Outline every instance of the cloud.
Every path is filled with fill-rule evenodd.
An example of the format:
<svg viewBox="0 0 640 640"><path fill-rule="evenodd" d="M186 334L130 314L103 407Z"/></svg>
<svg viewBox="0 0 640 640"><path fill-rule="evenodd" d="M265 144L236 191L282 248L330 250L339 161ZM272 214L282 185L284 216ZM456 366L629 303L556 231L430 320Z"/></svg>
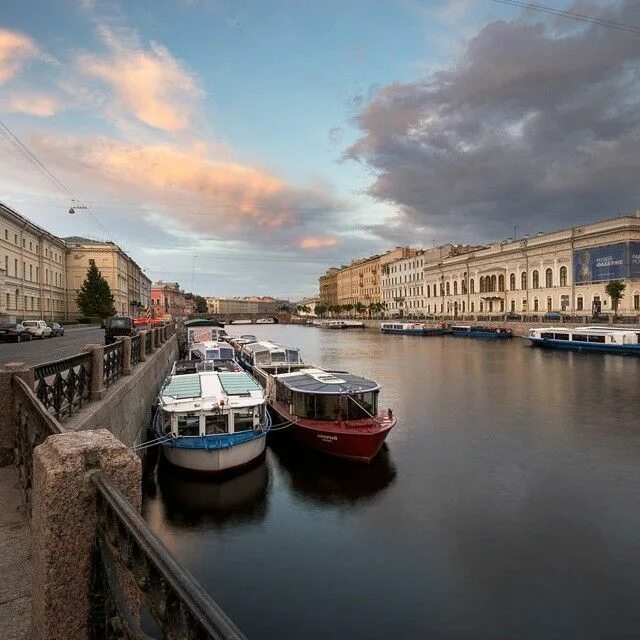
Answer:
<svg viewBox="0 0 640 640"><path fill-rule="evenodd" d="M0 85L5 83L16 75L27 63L38 55L38 49L32 39L21 33L4 29L0 29Z"/></svg>
<svg viewBox="0 0 640 640"><path fill-rule="evenodd" d="M131 31L109 29L105 24L99 24L98 32L107 48L107 53L103 56L86 53L80 54L76 61L77 67L83 75L96 78L110 87L116 95L121 106L132 113L141 122L156 129L171 132L184 131L189 127L192 114L198 101L202 95L202 90L196 77L162 45L152 42L145 48Z"/></svg>
<svg viewBox="0 0 640 640"><path fill-rule="evenodd" d="M41 117L50 117L54 115L59 108L59 103L57 99L50 95L38 93L16 93L10 95L5 103L0 104L0 109L10 112L19 113Z"/></svg>
<svg viewBox="0 0 640 640"><path fill-rule="evenodd" d="M345 157L362 162L376 172L368 193L379 200L400 206L399 221L409 241L415 227L434 232L435 239L478 241L508 235L515 223L521 232L552 229L637 209L640 201L640 121L639 98L640 52L637 35L593 25L583 26L561 34L549 20L528 17L489 23L470 39L459 59L412 83L386 85L359 114L356 121L363 135L345 152ZM640 24L640 4L633 0L623 0L608 6L601 15L610 20L627 24Z"/></svg>
<svg viewBox="0 0 640 640"><path fill-rule="evenodd" d="M339 242L338 238L334 236L308 236L300 239L299 244L299 248L307 250L312 250L323 249L336 246Z"/></svg>

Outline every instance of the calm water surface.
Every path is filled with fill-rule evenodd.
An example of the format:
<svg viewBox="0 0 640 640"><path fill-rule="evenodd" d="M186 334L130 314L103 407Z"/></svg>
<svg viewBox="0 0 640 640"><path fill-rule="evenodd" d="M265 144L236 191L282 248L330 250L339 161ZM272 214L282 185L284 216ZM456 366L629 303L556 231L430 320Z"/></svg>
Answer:
<svg viewBox="0 0 640 640"><path fill-rule="evenodd" d="M381 407L392 407L399 420L386 449L370 468L316 457L278 437L269 447L265 461L248 472L221 483L186 478L161 465L145 499L145 517L172 550L251 639L454 638L610 639L640 637L640 423L638 410L640 359L610 355L554 353L530 349L519 338L502 344L449 337L381 336L374 332L329 331L308 327L266 326L235 327L230 333L251 333L302 348L306 360L372 377L382 384Z"/></svg>

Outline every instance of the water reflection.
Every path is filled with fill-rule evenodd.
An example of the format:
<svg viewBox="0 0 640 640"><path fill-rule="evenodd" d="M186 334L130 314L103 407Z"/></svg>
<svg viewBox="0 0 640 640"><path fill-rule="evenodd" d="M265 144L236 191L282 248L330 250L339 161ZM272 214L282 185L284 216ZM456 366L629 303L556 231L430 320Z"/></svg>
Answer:
<svg viewBox="0 0 640 640"><path fill-rule="evenodd" d="M355 504L372 498L390 486L396 478L396 471L386 444L373 462L367 466L328 457L302 447L289 437L279 436L271 441L269 446L274 454L274 459L293 491L307 501L319 504Z"/></svg>
<svg viewBox="0 0 640 640"><path fill-rule="evenodd" d="M221 479L190 474L170 465L162 458L158 466L157 481L165 513L165 519L177 527L191 528L199 526L226 528L263 520L267 511L267 497L269 482L269 470L264 458L254 466L235 475Z"/></svg>

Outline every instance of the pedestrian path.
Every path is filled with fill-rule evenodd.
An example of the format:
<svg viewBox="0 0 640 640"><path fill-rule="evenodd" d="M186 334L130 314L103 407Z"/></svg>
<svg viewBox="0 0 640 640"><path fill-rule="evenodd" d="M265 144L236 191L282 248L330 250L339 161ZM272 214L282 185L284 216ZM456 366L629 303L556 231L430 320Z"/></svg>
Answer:
<svg viewBox="0 0 640 640"><path fill-rule="evenodd" d="M0 469L0 577L0 639L5 640L27 640L31 606L31 577L30 532L21 493L18 484L15 468L11 465Z"/></svg>

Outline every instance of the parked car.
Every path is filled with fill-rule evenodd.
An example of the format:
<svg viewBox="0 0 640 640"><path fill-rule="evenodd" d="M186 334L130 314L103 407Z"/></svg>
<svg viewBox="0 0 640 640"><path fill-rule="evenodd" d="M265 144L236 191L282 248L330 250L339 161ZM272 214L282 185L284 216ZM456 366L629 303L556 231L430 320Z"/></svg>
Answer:
<svg viewBox="0 0 640 640"><path fill-rule="evenodd" d="M131 317L123 316L114 316L106 318L105 333L105 346L114 343L119 336L126 336L133 337L138 334L138 332Z"/></svg>
<svg viewBox="0 0 640 640"><path fill-rule="evenodd" d="M48 338L52 338L52 332L51 327L48 326L44 320L26 320L21 324L31 332L32 336L41 339Z"/></svg>
<svg viewBox="0 0 640 640"><path fill-rule="evenodd" d="M59 324L60 323L54 322L51 326L51 333L52 337L60 336L64 336L64 327Z"/></svg>
<svg viewBox="0 0 640 640"><path fill-rule="evenodd" d="M26 341L30 341L33 337L31 332L21 323L5 323L0 325L0 341L12 341L17 342Z"/></svg>
<svg viewBox="0 0 640 640"><path fill-rule="evenodd" d="M543 315L543 319L546 321L555 321L562 320L562 315L560 312L554 311L548 311Z"/></svg>

